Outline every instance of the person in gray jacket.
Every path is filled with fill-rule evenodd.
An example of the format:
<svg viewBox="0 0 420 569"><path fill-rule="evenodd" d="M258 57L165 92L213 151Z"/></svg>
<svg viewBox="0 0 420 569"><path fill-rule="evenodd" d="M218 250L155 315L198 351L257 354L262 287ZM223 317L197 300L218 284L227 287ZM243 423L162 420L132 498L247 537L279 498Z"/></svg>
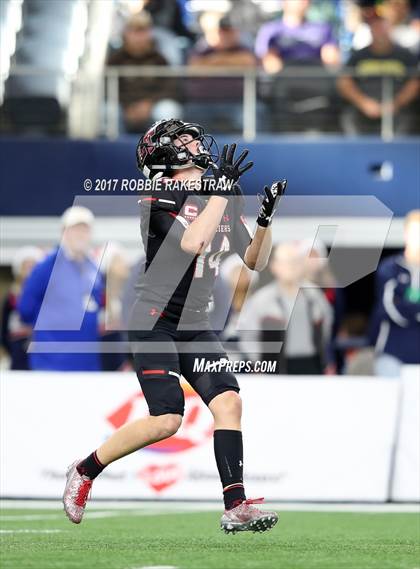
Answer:
<svg viewBox="0 0 420 569"><path fill-rule="evenodd" d="M275 373L298 374L323 374L325 365L326 349L331 332L332 320L332 310L322 291L305 279L305 250L298 242L278 244L273 251L270 267L274 281L258 290L246 303L242 312L239 325L240 343L241 349L252 359L277 361Z"/></svg>

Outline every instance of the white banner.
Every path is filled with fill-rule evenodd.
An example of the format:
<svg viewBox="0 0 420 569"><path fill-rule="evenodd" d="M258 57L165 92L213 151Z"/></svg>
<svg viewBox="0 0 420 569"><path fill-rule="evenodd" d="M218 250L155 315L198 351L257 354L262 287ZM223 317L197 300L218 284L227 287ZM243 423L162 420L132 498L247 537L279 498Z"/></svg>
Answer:
<svg viewBox="0 0 420 569"><path fill-rule="evenodd" d="M402 391L401 412L400 410L401 419L398 432L397 446L392 494L392 500L399 501L420 501L420 366L403 366L402 377L403 387Z"/></svg>
<svg viewBox="0 0 420 569"><path fill-rule="evenodd" d="M399 381L367 378L292 378L253 375L239 377L244 407L243 419L245 476L247 494L252 497L263 495L269 500L382 501L387 499L392 448L395 435ZM4 372L1 383L1 497L39 497L60 498L63 490L65 469L69 463L90 453L125 422L147 415L147 408L134 373L62 373ZM186 386L186 411L182 428L174 437L132 454L106 468L93 487L93 498L138 498L221 499L221 489L213 454L213 426L211 414L191 388Z"/></svg>

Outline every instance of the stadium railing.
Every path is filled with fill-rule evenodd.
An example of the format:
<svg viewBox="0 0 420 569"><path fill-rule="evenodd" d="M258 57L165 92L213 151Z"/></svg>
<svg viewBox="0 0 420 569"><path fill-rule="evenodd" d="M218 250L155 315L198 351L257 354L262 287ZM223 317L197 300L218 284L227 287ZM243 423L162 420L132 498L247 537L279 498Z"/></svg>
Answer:
<svg viewBox="0 0 420 569"><path fill-rule="evenodd" d="M103 89L105 114L105 136L111 139L116 138L119 134L119 78L150 77L183 79L188 78L204 78L208 79L233 78L243 79L242 98L239 102L243 103L242 118L242 136L244 140L250 141L255 140L257 133L257 109L259 80L270 81L282 80L286 82L292 80L327 81L334 83L342 75L357 77L354 69L344 68L334 71L330 71L323 68L308 66L289 67L285 69L279 75L269 75L260 70L225 67L212 68L208 67L204 68L185 66L173 66L169 67L155 66L119 66L105 68L104 77L105 84ZM381 117L380 136L384 141L391 141L395 135L394 115L385 104ZM394 93L394 78L390 76L381 76L382 103L388 103L392 101ZM414 76L414 73L408 73L407 77ZM317 93L314 88L314 98ZM337 91L336 96L340 98Z"/></svg>
<svg viewBox="0 0 420 569"><path fill-rule="evenodd" d="M313 129L322 135L326 121L334 112L341 111L346 103L337 92L335 85L337 79L343 75L356 77L354 70L347 68L331 71L323 68L303 66L286 68L279 75L268 75L261 70L226 67L210 68L198 68L183 65L166 67L158 66L109 66L104 69L100 109L96 135L114 139L119 136L121 123L119 82L121 78L172 78L181 81L192 78L203 79L243 79L242 96L237 102L242 105L242 138L247 141L254 141L258 135L267 132L260 129L257 123L258 106L264 90L270 92L271 101L277 103L282 100L286 100L286 112L292 108L295 117L300 117L304 122L310 114L317 114L319 123L324 120L322 127ZM395 118L385 104L381 119L379 136L385 141L393 140L395 136ZM13 73L15 77L34 75L47 79L52 73L51 69L34 68L22 65L14 67ZM381 76L382 92L381 98L383 103L391 101L394 93L394 78L390 76ZM297 101L283 90L292 82L296 83L301 80L305 83L305 100ZM293 123L287 124L282 117L274 116L275 121L283 126L282 134L288 134L299 131ZM330 99L319 95L316 88L322 82L329 85L329 94L334 98L335 108L332 108ZM333 132L342 134L342 130L339 126ZM77 75L73 75L68 78L74 83ZM3 79L8 75L0 72ZM64 106L71 104L68 99ZM414 71L406 77L415 75ZM42 94L33 94L42 98Z"/></svg>

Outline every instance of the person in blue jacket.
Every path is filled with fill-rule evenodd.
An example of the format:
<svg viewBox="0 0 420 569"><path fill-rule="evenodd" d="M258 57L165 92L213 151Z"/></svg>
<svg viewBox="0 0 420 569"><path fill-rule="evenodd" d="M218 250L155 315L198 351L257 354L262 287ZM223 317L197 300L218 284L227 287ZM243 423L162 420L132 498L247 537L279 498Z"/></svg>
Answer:
<svg viewBox="0 0 420 569"><path fill-rule="evenodd" d="M376 276L376 304L372 319L373 328L379 328L376 340L375 353L376 351L375 372L377 376L390 377L399 375L402 364L420 364L420 224L420 210L414 210L407 215L404 228L405 246L403 254L393 255L383 260L378 268Z"/></svg>
<svg viewBox="0 0 420 569"><path fill-rule="evenodd" d="M95 344L99 342L98 325L98 314L103 296L103 284L101 275L96 264L89 255L94 217L91 211L81 206L74 206L66 210L62 217L62 236L61 245L53 250L43 261L36 265L24 285L18 307L22 320L33 326L32 341L36 347L29 352L30 369L35 370L86 371L101 370L100 357L95 351ZM89 343L86 350L80 349L85 341Z"/></svg>

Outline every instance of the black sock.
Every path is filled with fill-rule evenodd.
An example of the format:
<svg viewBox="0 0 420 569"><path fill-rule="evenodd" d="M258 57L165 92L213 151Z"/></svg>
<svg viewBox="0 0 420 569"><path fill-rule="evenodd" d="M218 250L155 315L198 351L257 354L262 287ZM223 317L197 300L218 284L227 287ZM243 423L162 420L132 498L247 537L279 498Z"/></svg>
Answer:
<svg viewBox="0 0 420 569"><path fill-rule="evenodd" d="M84 475L91 479L95 478L102 472L106 465L103 465L99 460L97 456L96 451L95 451L87 457L78 464L76 468L80 475Z"/></svg>
<svg viewBox="0 0 420 569"><path fill-rule="evenodd" d="M228 510L236 505L246 499L244 490L243 479L243 448L242 435L241 431L220 429L214 431L214 449L217 466L222 484L225 507Z"/></svg>

